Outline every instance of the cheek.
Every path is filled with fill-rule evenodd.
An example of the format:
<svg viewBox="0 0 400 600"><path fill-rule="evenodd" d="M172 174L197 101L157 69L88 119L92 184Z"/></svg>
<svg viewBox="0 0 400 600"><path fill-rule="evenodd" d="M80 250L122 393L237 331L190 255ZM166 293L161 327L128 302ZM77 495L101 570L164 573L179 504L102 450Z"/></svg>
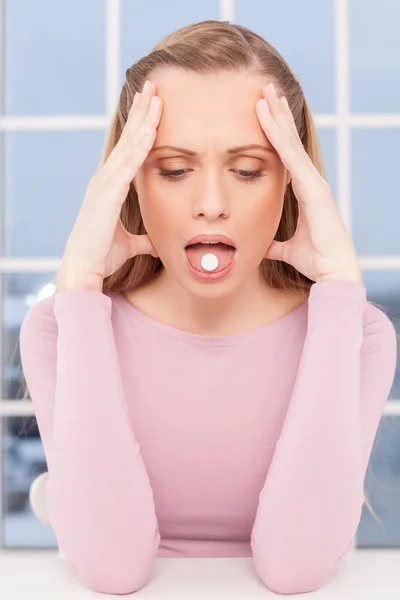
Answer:
<svg viewBox="0 0 400 600"><path fill-rule="evenodd" d="M138 195L138 202L143 221L148 230L148 226L152 226L162 217L158 216L160 207L157 201L159 194L153 178L149 176L149 172L142 167L138 172L136 178L136 188Z"/></svg>
<svg viewBox="0 0 400 600"><path fill-rule="evenodd" d="M148 178L143 175L142 169L140 169L135 178L135 186L138 197L138 203L141 216L145 228L151 239L153 233L153 240L157 233L156 234L157 226L157 219L155 215L154 206L152 187Z"/></svg>
<svg viewBox="0 0 400 600"><path fill-rule="evenodd" d="M278 228L281 219L283 207L283 195L273 202L269 203L267 207L263 212L263 215L259 218L262 218L267 230L268 234L270 234L272 239L274 237Z"/></svg>
<svg viewBox="0 0 400 600"><path fill-rule="evenodd" d="M246 223L243 233L244 238L251 236L254 241L252 245L256 253L265 251L272 241L279 226L282 214L283 206L283 194L278 194L273 196L267 196L261 199L260 202L252 206L253 210L248 215L248 217L243 219L243 224Z"/></svg>
<svg viewBox="0 0 400 600"><path fill-rule="evenodd" d="M184 235L185 221L179 207L176 196L172 187L170 192L160 185L151 177L139 177L137 186L139 206L144 225L149 236L156 243L158 248L166 247L170 247L171 240L175 240Z"/></svg>

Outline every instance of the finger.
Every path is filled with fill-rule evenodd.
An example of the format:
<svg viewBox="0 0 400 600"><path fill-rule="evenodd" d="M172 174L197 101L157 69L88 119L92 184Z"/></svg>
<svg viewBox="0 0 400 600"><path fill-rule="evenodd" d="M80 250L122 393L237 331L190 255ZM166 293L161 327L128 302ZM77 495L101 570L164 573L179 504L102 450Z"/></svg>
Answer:
<svg viewBox="0 0 400 600"><path fill-rule="evenodd" d="M295 164L298 153L296 147L298 143L294 143L292 133L283 130L272 115L269 109L268 104L266 99L262 99L257 102L257 111L259 115L260 123L265 134L268 139L274 147L278 154L282 162L293 179L293 165Z"/></svg>
<svg viewBox="0 0 400 600"><path fill-rule="evenodd" d="M264 98L257 102L257 107L260 118L260 122L267 136L277 151L283 163L293 177L295 176L294 169L298 170L302 162L308 163L308 157L298 135L297 129L289 120L288 115L291 109L286 109L284 101L279 98L275 90L268 85L263 90Z"/></svg>
<svg viewBox="0 0 400 600"><path fill-rule="evenodd" d="M149 111L149 119L145 123L146 127L143 128L142 135L129 151L125 153L121 153L118 160L117 167L104 171L100 170L92 179L91 186L93 187L110 199L111 204L120 209L125 201L131 184L137 172L147 157L156 137L156 128L160 118L161 110L160 111L161 101L159 98L155 98L153 103Z"/></svg>
<svg viewBox="0 0 400 600"><path fill-rule="evenodd" d="M137 127L132 129L132 134L126 145L124 144L120 144L130 153L133 145L134 147L148 131L149 129L157 126L161 115L161 110L162 103L161 98L155 95L152 95L148 103L145 104L146 108L143 108L143 117L138 124Z"/></svg>
<svg viewBox="0 0 400 600"><path fill-rule="evenodd" d="M274 86L266 85L264 91L267 97L267 102L269 101L270 108L274 118L283 131L291 133L301 145L301 142L293 116L287 100L283 95L279 97Z"/></svg>
<svg viewBox="0 0 400 600"><path fill-rule="evenodd" d="M148 131L158 126L161 115L161 109L162 103L161 98L150 93L146 100L140 95L136 101L136 106L132 105L130 115L123 132L121 136L109 157L105 166L105 170L111 175L115 174L116 172L125 161L127 157L131 156L138 144L147 148L146 142L143 146L143 136L148 135Z"/></svg>
<svg viewBox="0 0 400 600"><path fill-rule="evenodd" d="M270 108L270 110L277 124L281 127L283 131L290 131L297 134L297 129L295 125L294 120L285 96L278 96L275 86L271 87L269 83L262 91Z"/></svg>
<svg viewBox="0 0 400 600"><path fill-rule="evenodd" d="M265 134L276 150L280 155L280 148L282 144L282 131L272 113L267 98L263 98L257 101L256 106L257 115L259 119L261 126Z"/></svg>
<svg viewBox="0 0 400 600"><path fill-rule="evenodd" d="M287 98L283 95L280 99L283 109L287 119L287 121L291 129L291 131L299 143L302 144L298 131L294 118L294 116L288 102Z"/></svg>
<svg viewBox="0 0 400 600"><path fill-rule="evenodd" d="M135 144L138 134L138 130L146 118L150 108L151 102L156 90L154 83L149 81L146 90L146 84L143 88L142 92L136 92L129 112L127 120L120 137L116 145L111 153L107 162L107 167L114 171L125 157L127 151Z"/></svg>
<svg viewBox="0 0 400 600"><path fill-rule="evenodd" d="M287 99L285 95L280 98L281 105L282 103L283 110L286 115L289 122L296 130L297 133L297 128L295 123L293 114L290 107Z"/></svg>
<svg viewBox="0 0 400 600"><path fill-rule="evenodd" d="M282 121L282 116L286 116L276 90L272 82L263 88L263 95L267 102L271 113L275 120Z"/></svg>
<svg viewBox="0 0 400 600"><path fill-rule="evenodd" d="M127 137L130 141L134 137L138 128L145 118L149 109L152 98L155 94L156 90L154 83L149 81L146 89L145 85L142 91L136 93L129 112L127 121L121 135L120 139L123 143Z"/></svg>
<svg viewBox="0 0 400 600"><path fill-rule="evenodd" d="M135 255L142 254L149 254L156 258L158 254L153 245L148 235L147 234L143 235L133 235L131 241L131 246L133 251Z"/></svg>
<svg viewBox="0 0 400 600"><path fill-rule="evenodd" d="M115 181L118 186L118 181L124 190L125 190L126 186L129 186L148 155L153 144L156 134L156 126L154 122L150 120L145 122L141 136L134 145L133 151L127 153L123 159L119 164L118 168L111 176L111 181ZM152 112L158 110L158 106L154 105L151 109ZM129 188L125 191L127 192Z"/></svg>
<svg viewBox="0 0 400 600"><path fill-rule="evenodd" d="M278 260L288 262L291 240L288 240L284 242L273 241L267 251L264 257L273 260Z"/></svg>
<svg viewBox="0 0 400 600"><path fill-rule="evenodd" d="M128 115L127 124L132 125L134 129L136 122L137 118L140 121L146 113L150 105L151 99L155 95L157 90L155 85L152 81L148 80L143 87L142 92L136 92L132 104L131 108Z"/></svg>
<svg viewBox="0 0 400 600"><path fill-rule="evenodd" d="M130 184L135 176L138 170L146 159L155 139L157 126L159 122L161 114L161 98L154 96L150 105L148 113L144 122L140 126L137 138L133 146L128 148L126 152L123 156L118 168L115 172L113 176L123 184Z"/></svg>

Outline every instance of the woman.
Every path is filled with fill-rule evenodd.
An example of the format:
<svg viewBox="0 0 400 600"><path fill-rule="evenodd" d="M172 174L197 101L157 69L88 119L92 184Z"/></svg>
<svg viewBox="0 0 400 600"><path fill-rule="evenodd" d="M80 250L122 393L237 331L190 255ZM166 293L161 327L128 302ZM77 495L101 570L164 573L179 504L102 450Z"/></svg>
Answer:
<svg viewBox="0 0 400 600"><path fill-rule="evenodd" d="M151 575L155 557L253 557L257 575L271 589L282 594L312 591L327 582L352 544L362 511L364 478L382 411L393 383L397 352L395 331L387 315L367 301L359 261L323 174L314 124L300 84L282 56L259 35L237 24L206 20L175 31L128 70L99 169L90 182L58 271L56 293L29 309L21 329L21 357L48 463L48 516L63 552L85 585L102 593L130 593L142 587Z"/></svg>

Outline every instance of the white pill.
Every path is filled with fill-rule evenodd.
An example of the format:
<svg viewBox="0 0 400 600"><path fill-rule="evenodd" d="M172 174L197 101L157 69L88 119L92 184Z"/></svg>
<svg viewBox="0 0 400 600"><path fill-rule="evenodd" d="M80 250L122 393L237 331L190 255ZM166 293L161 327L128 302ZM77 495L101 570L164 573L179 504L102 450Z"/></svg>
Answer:
<svg viewBox="0 0 400 600"><path fill-rule="evenodd" d="M217 268L219 263L218 258L215 254L210 253L203 255L203 256L201 260L201 264L204 269L208 271L212 271L216 269Z"/></svg>

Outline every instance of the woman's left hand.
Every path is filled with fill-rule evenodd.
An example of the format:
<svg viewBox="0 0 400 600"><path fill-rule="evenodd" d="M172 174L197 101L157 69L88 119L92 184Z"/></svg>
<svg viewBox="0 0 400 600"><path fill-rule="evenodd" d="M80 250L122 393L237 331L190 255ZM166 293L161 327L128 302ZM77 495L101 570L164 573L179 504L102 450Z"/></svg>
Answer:
<svg viewBox="0 0 400 600"><path fill-rule="evenodd" d="M263 91L264 98L256 102L256 112L262 128L267 137L278 153L282 162L291 175L291 185L299 205L299 217L296 232L290 240L283 242L272 241L265 258L285 261L313 281L320 282L331 280L350 280L362 282L362 271L353 242L345 226L331 193L328 183L317 170L304 148L297 131L292 113L284 97L279 98L274 88L266 85Z"/></svg>

